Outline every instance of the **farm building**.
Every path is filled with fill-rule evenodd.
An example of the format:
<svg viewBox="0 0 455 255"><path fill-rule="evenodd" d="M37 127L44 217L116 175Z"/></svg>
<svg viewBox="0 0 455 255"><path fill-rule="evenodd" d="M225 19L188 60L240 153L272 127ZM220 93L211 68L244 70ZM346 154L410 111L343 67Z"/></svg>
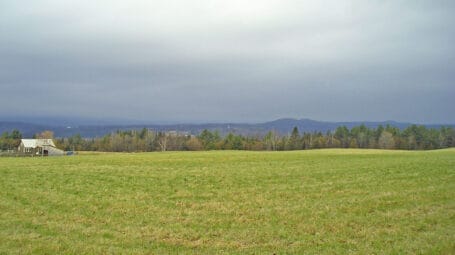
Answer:
<svg viewBox="0 0 455 255"><path fill-rule="evenodd" d="M64 155L64 151L57 148L56 147L52 139L21 139L21 142L18 148L18 152L20 153L33 155L40 156L51 156Z"/></svg>

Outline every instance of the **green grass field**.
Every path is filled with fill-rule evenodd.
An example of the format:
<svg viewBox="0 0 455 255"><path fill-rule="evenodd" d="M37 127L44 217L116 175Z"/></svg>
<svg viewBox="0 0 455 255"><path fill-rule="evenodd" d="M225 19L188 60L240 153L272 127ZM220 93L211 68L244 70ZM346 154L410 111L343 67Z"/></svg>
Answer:
<svg viewBox="0 0 455 255"><path fill-rule="evenodd" d="M24 158L0 158L0 254L270 254L455 254L455 149L422 152L367 150L323 150L284 152L234 152L230 151L200 152L140 153L134 154L112 153L88 154L71 157Z"/></svg>

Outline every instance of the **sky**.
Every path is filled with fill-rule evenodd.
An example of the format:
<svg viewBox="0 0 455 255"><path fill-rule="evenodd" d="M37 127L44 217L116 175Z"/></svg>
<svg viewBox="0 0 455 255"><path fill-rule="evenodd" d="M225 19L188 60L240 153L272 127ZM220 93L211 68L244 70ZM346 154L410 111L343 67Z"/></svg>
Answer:
<svg viewBox="0 0 455 255"><path fill-rule="evenodd" d="M383 0L356 1L254 0L194 0L190 1L164 0L33 0L1 0L0 5L0 116L49 116L80 117L99 119L125 119L156 123L165 122L260 122L286 117L333 121L374 121L391 120L418 123L455 123L455 1Z"/></svg>

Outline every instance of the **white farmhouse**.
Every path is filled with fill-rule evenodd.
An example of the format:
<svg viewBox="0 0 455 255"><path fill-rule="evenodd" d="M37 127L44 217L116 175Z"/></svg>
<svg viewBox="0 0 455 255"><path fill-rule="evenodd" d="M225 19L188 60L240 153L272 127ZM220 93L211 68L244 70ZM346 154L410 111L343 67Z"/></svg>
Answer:
<svg viewBox="0 0 455 255"><path fill-rule="evenodd" d="M33 156L51 156L64 155L64 151L57 148L56 147L52 139L21 139L21 142L18 148L18 152L25 154L29 154Z"/></svg>

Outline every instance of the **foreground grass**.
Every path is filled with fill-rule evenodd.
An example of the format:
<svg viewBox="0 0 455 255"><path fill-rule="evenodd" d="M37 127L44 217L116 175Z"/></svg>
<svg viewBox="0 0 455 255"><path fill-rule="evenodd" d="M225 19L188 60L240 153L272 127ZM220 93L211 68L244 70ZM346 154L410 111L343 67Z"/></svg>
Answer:
<svg viewBox="0 0 455 255"><path fill-rule="evenodd" d="M341 254L347 253L366 254L428 254L455 253L455 150L416 152L368 150L324 150L289 152L192 152L128 154L114 153L48 158L0 158L0 254L97 254L101 253L204 254Z"/></svg>

